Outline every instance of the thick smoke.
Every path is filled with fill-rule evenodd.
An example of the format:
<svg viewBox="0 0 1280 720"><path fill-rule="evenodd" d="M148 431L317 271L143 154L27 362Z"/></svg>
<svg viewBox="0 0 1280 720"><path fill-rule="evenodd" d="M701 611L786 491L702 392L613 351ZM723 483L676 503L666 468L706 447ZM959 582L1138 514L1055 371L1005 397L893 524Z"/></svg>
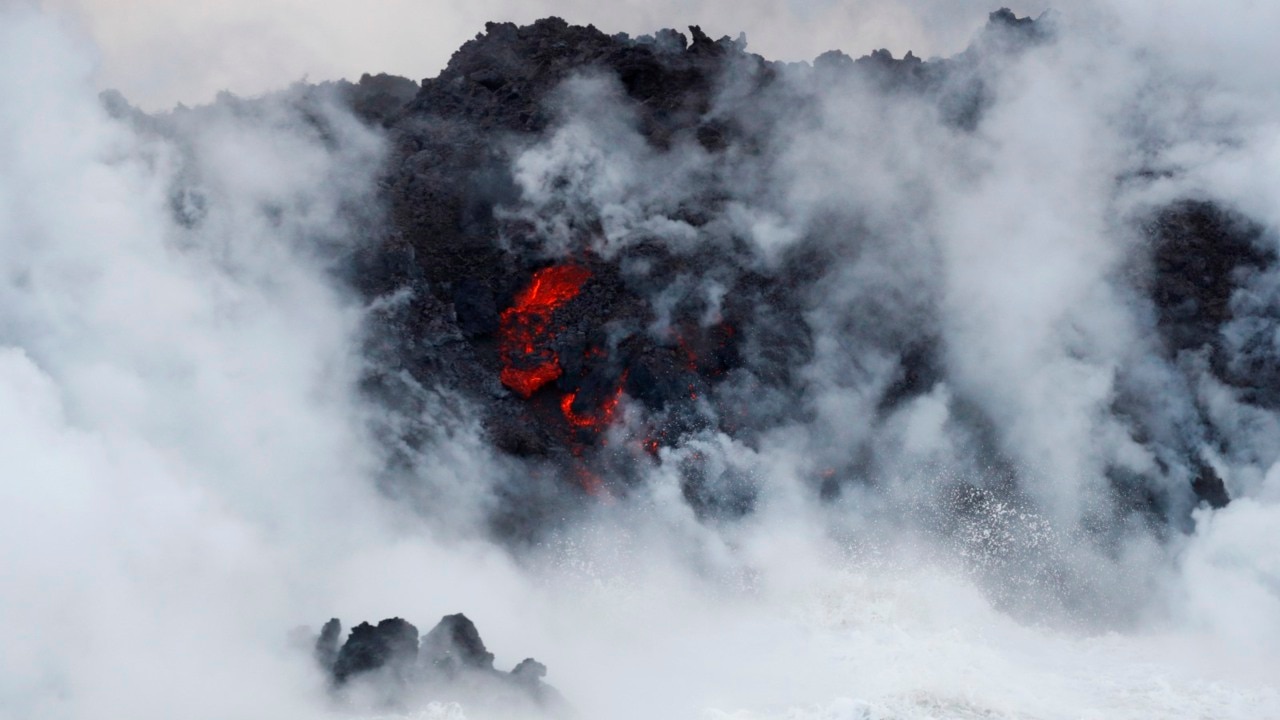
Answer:
<svg viewBox="0 0 1280 720"><path fill-rule="evenodd" d="M635 101L624 81L596 67L572 74L546 97L544 128L482 136L460 122L376 128L348 85L298 86L263 97L148 115L91 88L92 60L58 24L32 11L0 14L0 240L5 248L0 361L0 540L0 714L15 717L318 717L345 712L285 633L296 624L406 616L420 625L461 609L476 620L503 667L533 651L584 717L1260 717L1277 711L1280 629L1275 393L1276 321L1275 92L1261 67L1269 9L1167 16L1121 5L1043 17L1031 28L1000 15L947 65L826 54L812 65L768 65L732 41L694 40L728 55L703 107L654 108ZM495 367L502 314L537 267L582 262L598 280L581 293L622 310L585 334L583 360L559 359L576 395L525 400L503 389ZM506 297L459 282L444 302L448 268L419 264L409 227L429 226L442 196L429 170L483 165L464 180L480 207L464 209L467 262L510 256ZM1246 242L1209 331L1160 304L1188 222ZM634 378L660 351L693 366L689 389ZM426 717L511 717L513 710L432 705ZM461 159L414 146L412 132L443 135ZM417 198L412 219L394 197Z"/></svg>

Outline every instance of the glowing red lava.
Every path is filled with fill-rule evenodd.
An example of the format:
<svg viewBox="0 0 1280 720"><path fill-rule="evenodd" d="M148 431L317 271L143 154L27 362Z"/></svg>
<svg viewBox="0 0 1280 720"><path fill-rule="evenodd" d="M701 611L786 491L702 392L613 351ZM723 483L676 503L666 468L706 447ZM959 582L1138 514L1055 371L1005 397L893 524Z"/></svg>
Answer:
<svg viewBox="0 0 1280 720"><path fill-rule="evenodd" d="M552 316L559 309L579 295L583 286L591 277L590 271L578 265L566 264L546 268L534 274L529 284L516 298L514 304L501 314L499 350L502 365L500 380L507 387L527 399L543 387L561 377L565 373L555 349L556 334L565 328L552 325ZM560 408L571 434L571 452L577 460L575 470L578 482L588 494L608 498L608 492L602 479L590 469L583 456L584 449L593 444L603 444L607 441L599 435L613 422L627 379L625 370L616 389L595 408L582 407L597 402L590 392L575 409L580 392L576 389L560 397ZM588 347L583 352L583 361L608 360L609 352L601 347Z"/></svg>
<svg viewBox="0 0 1280 720"><path fill-rule="evenodd" d="M625 375L623 381L613 395L603 402L597 412L585 415L574 412L573 405L577 395L576 391L568 393L562 397L560 405L563 414L571 427L597 431L601 431L611 423L621 397L625 380Z"/></svg>
<svg viewBox="0 0 1280 720"><path fill-rule="evenodd" d="M535 273L528 287L518 295L514 305L502 313L500 330L501 336L500 352L503 367L499 378L504 385L526 398L548 383L560 377L563 371L555 351L548 346L553 336L548 325L553 312L578 295L583 285L592 275L587 269L576 265L566 264L546 268Z"/></svg>

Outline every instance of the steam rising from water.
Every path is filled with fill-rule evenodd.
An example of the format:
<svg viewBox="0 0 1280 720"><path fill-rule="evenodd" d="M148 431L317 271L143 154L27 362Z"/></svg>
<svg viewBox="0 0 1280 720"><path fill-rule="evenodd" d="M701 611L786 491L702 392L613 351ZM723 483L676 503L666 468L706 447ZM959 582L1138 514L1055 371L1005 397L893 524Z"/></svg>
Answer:
<svg viewBox="0 0 1280 720"><path fill-rule="evenodd" d="M444 402L421 420L437 430L413 469L431 520L377 491L387 452L370 430L397 422L359 394L366 309L336 279L345 258L379 226L374 190L384 143L318 91L295 88L256 104L232 100L155 119L108 116L89 83L93 59L50 19L16 9L0 14L0 469L0 715L18 718L325 717L323 681L283 640L288 627L331 617L432 619L462 609L475 619L503 666L532 650L584 716L622 718L1261 717L1280 712L1280 560L1276 418L1203 373L1170 364L1152 346L1151 315L1123 278L1141 242L1133 220L1153 205L1187 195L1220 198L1261 221L1274 241L1278 97L1256 59L1266 58L1268 9L1158 16L1120 5L1059 16L1057 41L1022 55L991 51L994 102L975 135L948 128L921 102L857 86L826 94L769 157L658 156L638 137L609 81L586 76L567 87L560 128L514 163L527 214L540 221L551 255L575 241L559 233L581 214L602 217L601 254L656 235L674 249L706 238L660 220L673 203L709 184L732 189L721 236L750 238L742 264L769 269L809 237L831 271L804 315L814 334L802 414L790 415L795 398L754 395L755 411L788 419L749 443L708 432L662 452L633 498L596 506L520 554L492 545L477 520L524 468L491 453L464 403ZM1111 514L1105 471L1117 466L1163 479L1175 516L1189 511L1188 467L1155 472L1182 442L1219 468L1236 500L1223 511L1195 510L1193 532L1156 532ZM701 521L682 498L677 467L692 453L760 488L758 511L736 522ZM898 370L892 348L940 337L944 382L877 421L876 399ZM869 442L877 486L819 504L812 481ZM1112 408L1118 392L1144 392L1170 429L1142 440ZM786 116L786 104L743 107L729 85L721 97L725 114ZM1253 319L1275 328L1270 276L1258 282ZM1022 478L1016 494L1000 494L1008 469L986 466L993 445ZM1209 407L1209 428L1182 430L1194 404ZM728 278L715 278L685 291L715 300ZM1148 167L1165 178L1128 186L1115 179ZM995 426L984 436L966 419L967 402ZM621 439L638 411L623 405L614 433ZM858 238L820 228L864 228Z"/></svg>

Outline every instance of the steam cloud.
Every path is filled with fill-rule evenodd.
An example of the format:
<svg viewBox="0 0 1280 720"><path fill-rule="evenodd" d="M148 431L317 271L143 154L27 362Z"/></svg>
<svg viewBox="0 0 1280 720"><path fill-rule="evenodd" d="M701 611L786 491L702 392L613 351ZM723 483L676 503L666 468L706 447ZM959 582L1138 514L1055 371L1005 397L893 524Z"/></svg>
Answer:
<svg viewBox="0 0 1280 720"><path fill-rule="evenodd" d="M646 325L606 324L599 329L609 359L629 337L669 345L691 317L706 336L732 315L740 361L679 410L646 405L609 375L610 420L564 456L505 452L493 443L493 410L527 407L501 389L498 372L475 379L448 367L472 350L460 329L418 311L439 302L404 284L362 296L369 257L398 242L383 196L402 137L357 118L338 85L298 85L252 101L224 95L211 105L150 116L92 88L93 56L62 24L33 9L0 10L0 333L0 715L17 718L322 717L335 713L320 673L284 640L288 628L329 618L435 617L465 609L505 667L533 649L567 699L591 717L1263 717L1280 709L1280 570L1277 417L1266 372L1276 358L1278 97L1266 65L1277 11L1242 2L1230 12L1187 3L1161 13L1127 2L1084 6L1038 20L1035 38L998 24L981 32L928 92L904 91L922 72L897 61L854 74L837 54L803 67L732 62L698 121L707 134L671 132L661 144L617 78L595 70L574 74L553 93L545 129L490 148L505 173L491 183L496 237L544 266L595 257L653 309ZM1234 273L1217 348L1168 347L1171 320L1150 296L1164 266L1151 236L1177 232L1163 209L1211 202L1261 260ZM1231 504L1212 510L1197 483L1220 477ZM582 498L573 469L595 474L608 492ZM426 717L484 717L486 710L435 705ZM430 342L405 362L407 331ZM674 429L651 449L640 444L657 425Z"/></svg>

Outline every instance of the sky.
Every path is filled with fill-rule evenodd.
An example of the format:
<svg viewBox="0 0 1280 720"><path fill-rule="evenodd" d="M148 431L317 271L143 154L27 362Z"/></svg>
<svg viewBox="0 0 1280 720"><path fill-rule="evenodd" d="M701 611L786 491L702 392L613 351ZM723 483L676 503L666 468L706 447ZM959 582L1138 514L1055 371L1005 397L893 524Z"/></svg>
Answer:
<svg viewBox="0 0 1280 720"><path fill-rule="evenodd" d="M176 2L172 0L40 0L43 6L70 19L99 51L97 78L100 87L119 89L133 102L149 110L208 101L221 89L252 96L304 78L314 81L358 77L363 73L386 72L419 79L436 75L456 49L491 21L526 23L553 14L576 24L594 24L605 32L647 33L661 28L700 25L712 38L746 32L750 50L776 60L809 60L826 50L841 49L856 57L883 46L899 57L910 49L924 58L961 51L995 5L987 0L914 0L892 3L864 0L625 0L605 4L583 0L475 0L471 2L432 0L223 0L216 2ZM1042 0L1006 3L1020 15L1038 15L1050 4Z"/></svg>

